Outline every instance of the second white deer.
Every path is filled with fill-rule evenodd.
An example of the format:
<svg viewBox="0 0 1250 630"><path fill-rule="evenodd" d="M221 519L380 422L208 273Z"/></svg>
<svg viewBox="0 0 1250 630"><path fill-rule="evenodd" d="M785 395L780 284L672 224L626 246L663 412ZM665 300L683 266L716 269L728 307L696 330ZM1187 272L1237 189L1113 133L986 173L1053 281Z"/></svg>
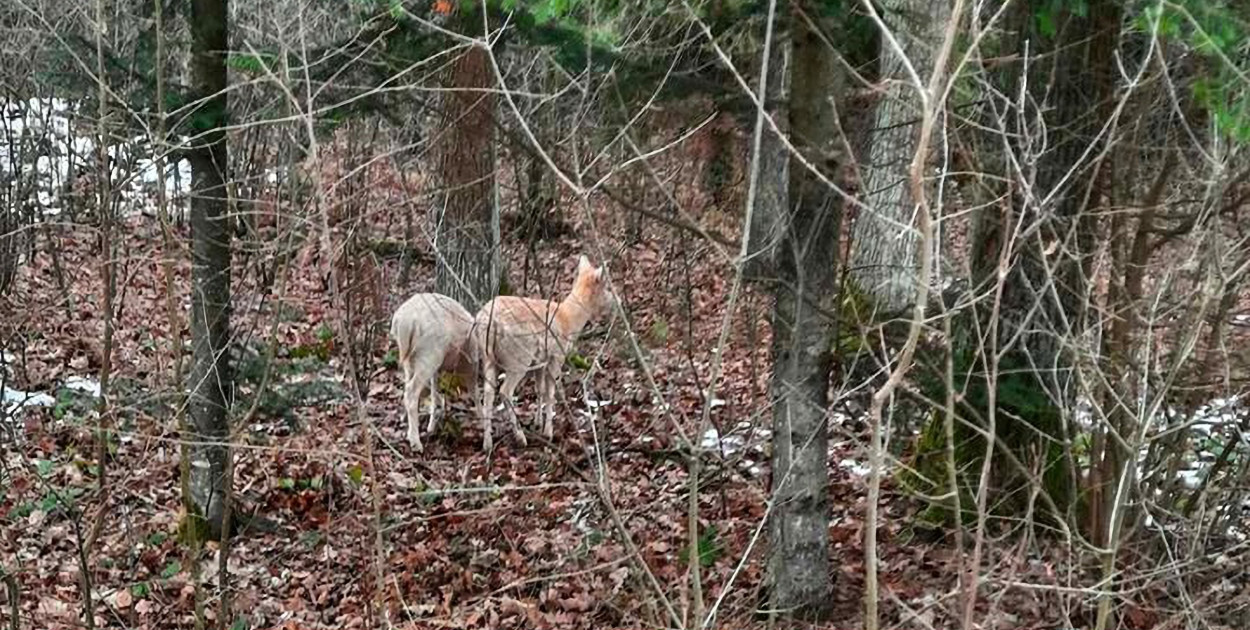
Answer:
<svg viewBox="0 0 1250 630"><path fill-rule="evenodd" d="M438 293L421 293L412 296L397 309L392 319L391 334L398 344L398 359L404 371L404 405L408 421L407 438L413 449L419 452L423 450L419 431L420 395L427 386L430 391L430 415L426 433L432 433L436 425L436 413L441 405L437 377L440 371L453 372L468 379L467 389L474 392L476 376L469 345L473 317L454 299Z"/></svg>
<svg viewBox="0 0 1250 630"><path fill-rule="evenodd" d="M472 329L472 343L480 361L483 386L480 412L483 425L483 446L486 451L492 450L492 419L497 375L501 371L506 375L500 389L518 444L526 444L513 404L515 390L529 372L539 371L538 391L543 422L543 436L552 438L556 395L563 365L575 339L589 321L599 317L612 308L615 298L608 289L603 267L594 267L585 256L580 256L572 291L561 301L505 296L495 297L478 311Z"/></svg>

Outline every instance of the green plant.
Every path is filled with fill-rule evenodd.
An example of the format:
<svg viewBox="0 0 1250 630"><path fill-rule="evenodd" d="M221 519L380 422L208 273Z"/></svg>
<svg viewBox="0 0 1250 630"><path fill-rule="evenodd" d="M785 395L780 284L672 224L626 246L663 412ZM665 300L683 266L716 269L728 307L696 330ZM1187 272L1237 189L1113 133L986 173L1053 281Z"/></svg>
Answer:
<svg viewBox="0 0 1250 630"><path fill-rule="evenodd" d="M714 524L710 524L702 530L697 543L700 567L711 567L723 553L723 549L719 537L718 530ZM683 545L679 552L679 562L684 565L689 564L690 545Z"/></svg>
<svg viewBox="0 0 1250 630"><path fill-rule="evenodd" d="M570 367L581 370L588 370L592 366L592 362L582 355L575 352L567 354L566 362Z"/></svg>
<svg viewBox="0 0 1250 630"><path fill-rule="evenodd" d="M398 348L390 348L384 356L383 359L383 365L389 369L396 369L399 367L398 354Z"/></svg>
<svg viewBox="0 0 1250 630"><path fill-rule="evenodd" d="M645 337L645 341L649 346L658 348L666 345L670 334L669 327L667 321L662 318L657 318L648 329Z"/></svg>

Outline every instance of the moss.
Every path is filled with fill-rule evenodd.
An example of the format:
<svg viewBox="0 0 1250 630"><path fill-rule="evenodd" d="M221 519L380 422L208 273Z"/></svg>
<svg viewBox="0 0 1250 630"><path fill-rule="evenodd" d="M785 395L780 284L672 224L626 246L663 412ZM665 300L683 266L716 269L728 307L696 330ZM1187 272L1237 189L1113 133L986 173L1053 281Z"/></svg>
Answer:
<svg viewBox="0 0 1250 630"><path fill-rule="evenodd" d="M996 441L1026 467L1035 471L1041 465L1041 487L1057 508L1066 512L1073 506L1075 491L1062 441L1060 412L1032 371L1013 364L1009 357L1000 367L996 395ZM983 376L977 373L969 352L955 360L956 381L968 384L956 409L954 457L964 520L975 515L975 494L985 453L985 437L968 425L982 426L989 413L988 387ZM951 496L946 455L945 419L943 410L934 410L928 417L915 444L911 469L899 475L900 483L915 492L930 496ZM1034 489L1029 476L1000 451L996 453L990 479L990 511L997 514L1020 515L1027 506ZM941 376L930 371L920 373L921 388L929 398L940 401L946 398ZM931 504L932 516L949 525L954 523L952 498ZM1066 514L1050 514L1052 518L1066 519ZM1037 509L1042 510L1046 502L1038 502Z"/></svg>
<svg viewBox="0 0 1250 630"><path fill-rule="evenodd" d="M184 511L177 529L177 541L191 548L198 548L206 541L214 539L211 524L199 514L191 508L187 507Z"/></svg>
<svg viewBox="0 0 1250 630"><path fill-rule="evenodd" d="M850 278L844 278L841 288L838 303L838 326L832 349L837 357L849 358L861 353L871 351L864 332L872 323L872 316L874 309L872 296L865 292Z"/></svg>

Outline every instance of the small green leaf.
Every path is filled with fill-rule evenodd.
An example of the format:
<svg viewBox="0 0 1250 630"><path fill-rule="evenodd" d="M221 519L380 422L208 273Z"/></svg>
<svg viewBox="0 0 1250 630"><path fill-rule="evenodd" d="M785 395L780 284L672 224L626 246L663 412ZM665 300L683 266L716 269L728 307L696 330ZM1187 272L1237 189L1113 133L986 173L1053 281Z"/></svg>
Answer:
<svg viewBox="0 0 1250 630"><path fill-rule="evenodd" d="M131 594L136 598L145 598L150 592L150 586L145 582L141 582L131 586L130 589Z"/></svg>
<svg viewBox="0 0 1250 630"><path fill-rule="evenodd" d="M323 540L324 536L321 532L313 530L304 533L301 537L301 541L308 549L315 549Z"/></svg>
<svg viewBox="0 0 1250 630"><path fill-rule="evenodd" d="M13 520L25 518L35 510L35 504L32 502L25 502L16 506L10 510L7 516L9 520Z"/></svg>
<svg viewBox="0 0 1250 630"><path fill-rule="evenodd" d="M567 357L567 363L571 366L577 369L586 370L590 368L592 364L588 359L581 355L576 353L570 353Z"/></svg>
<svg viewBox="0 0 1250 630"><path fill-rule="evenodd" d="M323 343L328 343L334 339L334 330L328 325L323 323L318 329L317 334L318 339Z"/></svg>
<svg viewBox="0 0 1250 630"><path fill-rule="evenodd" d="M355 485L360 485L363 481L363 469L361 465L357 464L348 469L348 476Z"/></svg>
<svg viewBox="0 0 1250 630"><path fill-rule="evenodd" d="M164 579L170 579L182 571L182 564L177 560L173 560L167 564L161 572L160 576Z"/></svg>
<svg viewBox="0 0 1250 630"><path fill-rule="evenodd" d="M1049 9L1044 9L1036 14L1037 25L1040 33L1049 38L1053 38L1057 32L1053 16Z"/></svg>
<svg viewBox="0 0 1250 630"><path fill-rule="evenodd" d="M56 508L60 503L60 499L54 492L49 492L42 497L39 507L43 512L50 512Z"/></svg>
<svg viewBox="0 0 1250 630"><path fill-rule="evenodd" d="M243 53L236 53L229 56L226 63L230 67L239 70L254 73L260 73L264 71L266 65L269 65L267 60L258 55Z"/></svg>
<svg viewBox="0 0 1250 630"><path fill-rule="evenodd" d="M710 525L701 533L697 544L700 563L703 567L711 567L723 552L718 537L718 531L714 525ZM690 545L684 545L679 552L679 561L683 564L688 564L690 551Z"/></svg>
<svg viewBox="0 0 1250 630"><path fill-rule="evenodd" d="M164 532L154 532L147 537L147 542L150 546L157 547L161 546L168 538L168 534Z"/></svg>
<svg viewBox="0 0 1250 630"><path fill-rule="evenodd" d="M295 480L291 478L284 478L286 477L278 479L278 486L283 489L290 490L294 490L296 486Z"/></svg>
<svg viewBox="0 0 1250 630"><path fill-rule="evenodd" d="M54 461L43 459L36 459L36 472L41 478L45 478L53 472L55 465Z"/></svg>

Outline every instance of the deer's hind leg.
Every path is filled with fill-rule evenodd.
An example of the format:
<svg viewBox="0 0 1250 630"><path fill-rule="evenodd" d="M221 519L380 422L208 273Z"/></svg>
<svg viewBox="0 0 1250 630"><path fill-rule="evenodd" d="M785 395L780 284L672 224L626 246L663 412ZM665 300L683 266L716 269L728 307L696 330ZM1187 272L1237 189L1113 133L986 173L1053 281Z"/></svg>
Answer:
<svg viewBox="0 0 1250 630"><path fill-rule="evenodd" d="M405 369L408 374L405 389L405 404L408 414L407 440L415 451L422 452L423 448L420 437L420 395L427 386L431 388L431 415L433 415L437 392L431 385L441 362L441 357L433 358L424 354L418 354L410 361L411 367Z"/></svg>
<svg viewBox="0 0 1250 630"><path fill-rule="evenodd" d="M488 453L493 449L492 424L492 418L494 409L495 391L495 386L497 379L497 368L493 361L487 359L482 362L482 393L479 411L481 418L483 434L483 450Z"/></svg>

